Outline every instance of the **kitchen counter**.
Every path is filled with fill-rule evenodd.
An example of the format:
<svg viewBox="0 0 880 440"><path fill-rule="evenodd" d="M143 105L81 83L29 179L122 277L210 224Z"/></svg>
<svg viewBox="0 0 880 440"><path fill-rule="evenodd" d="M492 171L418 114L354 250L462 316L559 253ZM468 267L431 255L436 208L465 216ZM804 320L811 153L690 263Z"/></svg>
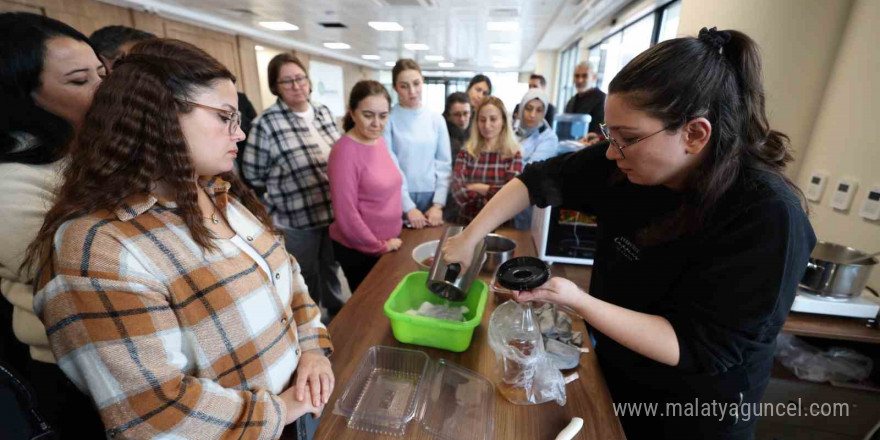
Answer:
<svg viewBox="0 0 880 440"><path fill-rule="evenodd" d="M365 352L372 346L379 345L410 348L425 351L433 360L443 358L480 373L491 380L495 377L495 356L488 344L488 319L497 305L491 293L481 325L476 329L471 346L465 352L460 353L400 343L394 339L388 318L383 314L383 305L390 293L405 275L419 269L410 255L414 247L426 241L440 238L444 228L428 228L421 230L404 230L402 235L403 245L398 251L383 256L330 325L329 330L335 349L332 360L336 383L334 391L325 409L314 439L346 440L351 439L395 439L347 428L345 418L332 414L333 407ZM612 440L625 438L620 422L613 410L610 396L588 337L584 344L591 352L582 355L578 369L563 371L566 376L576 371L580 378L566 385L567 403L563 408L552 402L530 406L516 406L496 392L495 403L494 439L525 439L536 440L553 439L575 417L584 418L584 427L575 438ZM535 249L528 231L502 230L498 232L517 241L516 256L535 256ZM553 266L553 275L566 276L583 285L589 285L590 268L557 264ZM429 434L421 430L416 420L409 424L404 439L432 439ZM585 331L583 320L574 319L574 331ZM491 275L483 273L480 278L488 283ZM288 434L281 438L294 438Z"/></svg>

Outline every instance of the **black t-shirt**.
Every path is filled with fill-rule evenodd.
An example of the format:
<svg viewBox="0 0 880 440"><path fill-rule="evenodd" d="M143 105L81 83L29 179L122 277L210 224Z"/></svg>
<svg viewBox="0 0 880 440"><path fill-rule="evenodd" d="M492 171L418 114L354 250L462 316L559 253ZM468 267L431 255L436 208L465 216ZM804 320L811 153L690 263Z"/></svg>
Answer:
<svg viewBox="0 0 880 440"><path fill-rule="evenodd" d="M591 121L589 125L588 131L599 134L600 133L599 124L604 123L604 109L606 94L597 88L591 88L582 93L577 94L571 98L565 106L564 113L575 114L591 114Z"/></svg>
<svg viewBox="0 0 880 440"><path fill-rule="evenodd" d="M701 402L738 403L759 402L769 378L775 340L786 318L816 238L797 197L779 176L760 170L745 170L697 233L659 240L646 239L646 228L676 219L684 199L682 194L662 186L644 186L631 183L605 155L607 141L594 146L527 166L519 178L527 186L532 204L542 207L550 205L596 214L599 234L596 256L589 293L595 297L632 310L665 317L674 328L680 347L680 363L674 368L641 356L595 330L596 351L615 403L640 402L660 402L660 412L666 402ZM689 438L699 431L698 438L745 438L754 425L729 415L720 422L715 418L622 417L629 438Z"/></svg>

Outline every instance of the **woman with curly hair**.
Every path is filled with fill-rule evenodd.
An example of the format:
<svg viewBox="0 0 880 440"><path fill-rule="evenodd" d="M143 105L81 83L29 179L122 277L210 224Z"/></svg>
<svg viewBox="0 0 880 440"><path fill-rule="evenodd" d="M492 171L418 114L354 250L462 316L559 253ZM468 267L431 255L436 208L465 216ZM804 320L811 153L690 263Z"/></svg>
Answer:
<svg viewBox="0 0 880 440"><path fill-rule="evenodd" d="M63 177L57 199L29 251L29 261L40 268L35 305L61 369L98 407L108 436L118 438L149 438L160 436L195 439L226 437L279 438L284 427L307 413L319 414L332 391L334 378L325 352L332 349L318 310L307 293L297 262L286 253L283 241L253 193L232 172L242 134L233 76L223 65L195 46L175 40L154 40L138 43L97 91Z"/></svg>

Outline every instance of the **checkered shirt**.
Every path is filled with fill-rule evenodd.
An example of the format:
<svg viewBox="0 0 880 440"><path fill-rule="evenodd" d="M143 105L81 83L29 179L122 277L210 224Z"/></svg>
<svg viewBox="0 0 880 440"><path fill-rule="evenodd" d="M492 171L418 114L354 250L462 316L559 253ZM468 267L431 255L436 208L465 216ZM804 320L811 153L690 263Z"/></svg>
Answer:
<svg viewBox="0 0 880 440"><path fill-rule="evenodd" d="M458 218L457 222L465 225L472 221L489 200L508 182L522 172L523 166L521 153L517 152L514 156L506 158L499 153L482 153L475 159L464 147L456 157L451 189L453 197L459 207ZM467 184L480 183L487 184L491 187L485 196L467 189Z"/></svg>
<svg viewBox="0 0 880 440"><path fill-rule="evenodd" d="M216 239L220 250L204 252L192 239L174 203L154 196L143 196L130 200L115 212L99 211L64 223L55 236L50 265L40 272L34 308L45 325L58 365L72 381L95 401L110 438L214 439L221 438L276 439L282 434L286 409L277 394L288 387L303 350L332 349L326 328L320 323L320 312L309 296L297 262L287 254L282 240L268 231L240 202L227 196L229 184L219 179L202 183L220 211L225 213L234 232L263 257L272 275L229 240ZM275 289L276 282L286 277L288 289Z"/></svg>
<svg viewBox="0 0 880 440"><path fill-rule="evenodd" d="M334 221L327 172L327 156L323 154L315 139L311 138L310 130L304 119L296 115L281 99L267 109L254 121L243 153L242 166L242 176L253 186L266 188L265 198L271 215L284 226L295 228L304 228L330 225ZM317 125L317 130L331 148L341 136L329 110L325 105L313 104L316 119L312 122Z"/></svg>

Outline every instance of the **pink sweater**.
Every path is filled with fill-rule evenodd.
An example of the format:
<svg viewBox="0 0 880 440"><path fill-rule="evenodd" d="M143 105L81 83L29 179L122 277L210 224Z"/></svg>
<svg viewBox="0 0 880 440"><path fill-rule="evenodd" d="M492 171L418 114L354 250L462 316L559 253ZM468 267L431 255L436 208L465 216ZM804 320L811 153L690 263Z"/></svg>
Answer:
<svg viewBox="0 0 880 440"><path fill-rule="evenodd" d="M329 227L329 233L332 239L348 247L369 255L377 255L385 252L386 246L385 241L399 236L402 228L402 178L399 170L393 161L383 138L379 138L374 145L361 144L346 135L341 137L332 148L328 161L328 178L330 183L331 197L335 220Z"/></svg>

